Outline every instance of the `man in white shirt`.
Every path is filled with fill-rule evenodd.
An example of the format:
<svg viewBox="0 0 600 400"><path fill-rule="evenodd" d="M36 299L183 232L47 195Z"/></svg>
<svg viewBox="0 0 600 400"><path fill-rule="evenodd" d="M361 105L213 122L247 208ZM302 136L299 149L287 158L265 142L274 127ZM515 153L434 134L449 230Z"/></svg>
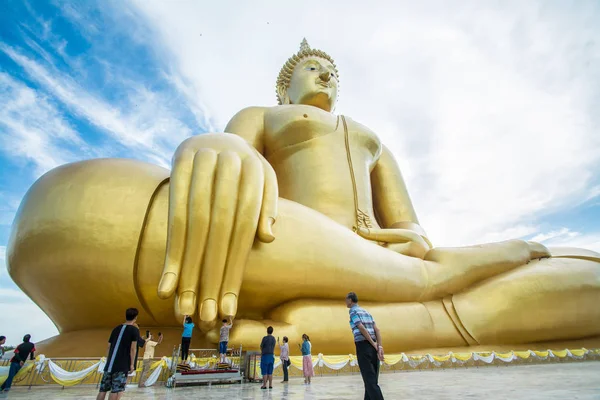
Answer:
<svg viewBox="0 0 600 400"><path fill-rule="evenodd" d="M146 379L146 375L150 368L155 351L156 346L162 343L163 338L162 333L159 332L158 337L158 341L152 341L153 338L151 334L146 338L146 342L144 347L143 366L142 371L139 378L138 387L144 387Z"/></svg>

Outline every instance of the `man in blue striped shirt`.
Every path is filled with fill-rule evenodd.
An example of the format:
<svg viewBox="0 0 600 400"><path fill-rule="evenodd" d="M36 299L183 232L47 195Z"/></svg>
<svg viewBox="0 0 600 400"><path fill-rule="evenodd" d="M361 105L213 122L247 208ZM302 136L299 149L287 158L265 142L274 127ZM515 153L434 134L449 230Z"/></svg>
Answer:
<svg viewBox="0 0 600 400"><path fill-rule="evenodd" d="M378 378L380 362L384 360L384 354L380 332L371 314L358 305L358 298L355 292L350 292L346 297L346 304L349 309L350 321L350 326L352 330L356 347L357 360L363 380L365 388L365 400L383 400L383 396L380 388L378 384Z"/></svg>

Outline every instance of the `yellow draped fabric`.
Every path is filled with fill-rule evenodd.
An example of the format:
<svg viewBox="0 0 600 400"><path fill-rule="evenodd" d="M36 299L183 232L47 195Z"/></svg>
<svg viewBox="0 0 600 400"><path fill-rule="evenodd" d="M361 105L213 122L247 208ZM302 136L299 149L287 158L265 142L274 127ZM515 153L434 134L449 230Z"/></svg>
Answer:
<svg viewBox="0 0 600 400"><path fill-rule="evenodd" d="M383 364L390 367L398 364L405 365L410 368L416 368L422 365L431 365L440 368L444 363L447 367L452 364L462 365L469 361L491 364L498 360L505 363L509 363L533 358L544 360L561 359L567 358L578 359L591 357L596 358L600 356L600 349L572 349L537 351L530 350L524 351L513 351L501 353L487 352L475 352L449 353L445 355L438 355L426 354L420 355L392 354L386 355ZM28 363L20 370L15 378L17 384L31 372L38 374L48 372L52 380L62 386L73 386L81 383L94 374L98 372L101 367L102 359L83 370L71 371L65 371L50 360L40 355L34 363ZM347 355L335 355L327 356L320 354L312 357L313 364L328 370L339 370L348 366L356 367L356 356L351 354ZM192 356L191 361L202 368L217 363L213 357L196 358ZM170 362L166 357L151 364L150 369L153 373L158 368L167 368ZM295 368L302 370L302 356L290 356L290 362ZM0 367L0 384L4 382L8 375L8 367ZM39 380L37 376L32 381ZM258 364L256 370L260 369ZM37 367L37 372L33 371Z"/></svg>
<svg viewBox="0 0 600 400"><path fill-rule="evenodd" d="M384 359L384 363L388 365L394 365L403 360L404 355L402 354L396 354L394 355L385 355Z"/></svg>
<svg viewBox="0 0 600 400"><path fill-rule="evenodd" d="M468 361L473 358L473 353L453 353L454 358L461 361Z"/></svg>
<svg viewBox="0 0 600 400"><path fill-rule="evenodd" d="M567 355L567 351L566 349L564 350L555 350L551 352L557 357L561 358L565 358Z"/></svg>
<svg viewBox="0 0 600 400"><path fill-rule="evenodd" d="M576 349L570 350L571 354L575 355L573 356L581 357L585 355L588 350L584 348L582 349Z"/></svg>

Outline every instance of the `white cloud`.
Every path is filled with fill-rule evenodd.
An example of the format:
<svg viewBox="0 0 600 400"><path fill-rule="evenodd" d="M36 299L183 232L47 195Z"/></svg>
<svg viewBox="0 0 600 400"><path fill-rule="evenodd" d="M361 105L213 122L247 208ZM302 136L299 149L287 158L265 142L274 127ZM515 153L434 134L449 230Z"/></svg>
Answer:
<svg viewBox="0 0 600 400"><path fill-rule="evenodd" d="M16 160L25 158L36 166L36 175L40 175L50 169L73 159L74 155L65 146L83 146L83 142L79 136L71 127L49 99L4 73L0 73L0 139L2 151Z"/></svg>
<svg viewBox="0 0 600 400"><path fill-rule="evenodd" d="M34 303L19 289L14 284L7 273L6 266L6 246L0 246L0 310L0 335L7 336L7 345L18 345L21 341L23 336L28 333L33 335L33 340L37 342L55 335L59 332L51 321L38 306Z"/></svg>
<svg viewBox="0 0 600 400"><path fill-rule="evenodd" d="M22 337L26 334L31 334L33 342L38 342L58 334L58 331L54 325L39 307L38 307L19 290L15 289L0 289L0 306L3 311L0 315L0 324L1 330L0 334L7 337L7 345L17 345L22 342Z"/></svg>
<svg viewBox="0 0 600 400"><path fill-rule="evenodd" d="M399 160L424 227L437 245L458 245L534 234L537 218L578 204L592 193L599 167L598 98L600 91L600 50L595 41L600 10L596 2L583 3L575 10L536 2L483 3L405 2L368 3L351 1L308 4L262 1L247 3L169 3L132 0L156 31L156 48L170 60L210 112L215 124L222 128L234 113L249 105L274 105L274 82L282 63L296 50L303 35L316 47L327 51L335 58L341 73L341 96L337 110L374 129Z"/></svg>
<svg viewBox="0 0 600 400"><path fill-rule="evenodd" d="M92 124L102 129L120 143L131 150L140 153L141 158L147 157L165 167L169 167L170 152L182 141L194 133L168 108L168 99L150 90L138 82L123 79L122 85L127 88L126 104L112 105L101 97L96 96L69 76L53 68L49 69L32 59L25 56L12 47L0 43L0 49L27 72L29 76L40 84L53 96L65 105L77 115L87 120Z"/></svg>
<svg viewBox="0 0 600 400"><path fill-rule="evenodd" d="M27 333L32 334L34 342L43 340L52 336L56 335L58 331L52 322L37 305L30 300L22 291L15 286L8 274L6 268L6 246L0 246L0 311L0 335L7 336L7 345L17 345L22 341L22 337Z"/></svg>
<svg viewBox="0 0 600 400"><path fill-rule="evenodd" d="M561 229L539 234L530 240L539 242L550 247L568 247L583 248L600 252L600 233L584 234L580 232L570 230L569 228L563 227Z"/></svg>

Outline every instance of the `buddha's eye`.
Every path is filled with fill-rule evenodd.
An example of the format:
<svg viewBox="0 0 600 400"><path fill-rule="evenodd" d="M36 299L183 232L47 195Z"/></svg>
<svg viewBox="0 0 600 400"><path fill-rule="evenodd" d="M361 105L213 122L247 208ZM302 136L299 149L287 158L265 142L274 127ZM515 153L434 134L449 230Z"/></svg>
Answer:
<svg viewBox="0 0 600 400"><path fill-rule="evenodd" d="M312 71L314 71L318 69L315 67L312 67L308 68Z"/></svg>

